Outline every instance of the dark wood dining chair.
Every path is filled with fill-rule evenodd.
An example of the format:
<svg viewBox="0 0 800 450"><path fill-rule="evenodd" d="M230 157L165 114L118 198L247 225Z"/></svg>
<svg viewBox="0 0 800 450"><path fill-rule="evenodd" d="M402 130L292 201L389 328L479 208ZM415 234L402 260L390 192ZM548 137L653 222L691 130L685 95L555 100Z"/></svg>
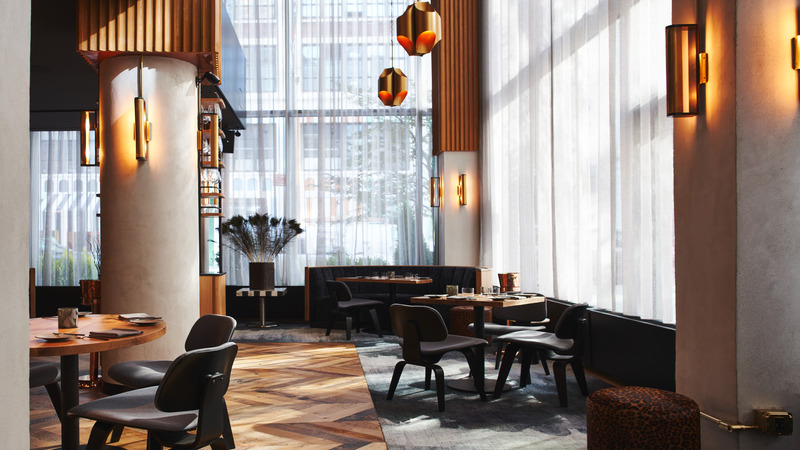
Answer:
<svg viewBox="0 0 800 450"><path fill-rule="evenodd" d="M496 354L495 369L499 368L502 356L506 343L500 336L519 331L541 331L546 329L545 324L551 322L547 316L547 302L546 301L522 305L491 309L495 320L496 319L507 322L506 324L501 324L489 322L484 325L484 335L488 337L494 337L490 340L495 347ZM474 331L474 323L467 326L470 331Z"/></svg>
<svg viewBox="0 0 800 450"><path fill-rule="evenodd" d="M56 411L57 416L61 419L61 391L59 383L61 379L60 364L56 362L42 361L30 361L29 366L29 388L44 386Z"/></svg>
<svg viewBox="0 0 800 450"><path fill-rule="evenodd" d="M449 334L445 323L438 311L431 307L422 305L393 304L389 310L393 333L401 338L401 343L403 359L396 364L386 399L392 399L404 367L409 364L425 367L425 390L430 389L431 371L435 374L438 408L440 412L445 412L444 372L438 363L445 354L452 351L459 351L465 356L472 372L475 373L475 364L484 364L483 360L478 358L477 348L488 344L486 340L472 337ZM476 377L473 381L482 401L486 401L484 382Z"/></svg>
<svg viewBox="0 0 800 450"><path fill-rule="evenodd" d="M356 324L356 331L360 333L360 319L361 311L367 310L371 317L373 325L378 333L379 337L383 337L377 314L377 307L383 307L383 302L377 300L358 298L354 298L349 288L344 282L338 281L326 281L326 285L329 293L329 302L328 306L329 316L328 326L326 332L326 336L330 335L333 325L337 319L342 318L345 320L346 336L347 341L351 339L351 333L354 317Z"/></svg>
<svg viewBox="0 0 800 450"><path fill-rule="evenodd" d="M584 315L588 306L586 303L570 305L562 314L557 322L553 333L541 331L520 331L500 336L507 343L494 392L492 398L499 398L517 353L521 352L521 360L520 387L526 386L530 381L530 366L532 355L536 354L543 366L545 373L549 375L547 364L548 360L552 361L557 390L561 406L567 407L566 372L566 366L570 365L583 395L588 396L588 390L581 358L583 353L584 343L584 328L586 321Z"/></svg>
<svg viewBox="0 0 800 450"><path fill-rule="evenodd" d="M124 392L79 405L69 410L68 415L96 421L85 449L90 450L102 449L112 430L121 426L147 430L147 449L159 449L165 446L170 448L197 449L208 446L215 450L230 448L222 437L226 415L224 397L229 385L231 370L238 349L235 343L229 342L216 347L196 349L182 354L172 362L159 385Z"/></svg>

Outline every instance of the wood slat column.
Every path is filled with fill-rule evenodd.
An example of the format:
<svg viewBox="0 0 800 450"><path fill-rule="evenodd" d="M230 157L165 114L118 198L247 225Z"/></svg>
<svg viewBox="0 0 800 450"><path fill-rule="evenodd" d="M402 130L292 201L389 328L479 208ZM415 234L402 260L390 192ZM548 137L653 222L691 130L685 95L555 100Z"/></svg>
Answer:
<svg viewBox="0 0 800 450"><path fill-rule="evenodd" d="M479 59L479 2L464 2L452 0L432 0L431 2L442 18L443 38L432 52L433 88L433 155L448 151L477 151L480 140L480 95L479 78L480 74Z"/></svg>

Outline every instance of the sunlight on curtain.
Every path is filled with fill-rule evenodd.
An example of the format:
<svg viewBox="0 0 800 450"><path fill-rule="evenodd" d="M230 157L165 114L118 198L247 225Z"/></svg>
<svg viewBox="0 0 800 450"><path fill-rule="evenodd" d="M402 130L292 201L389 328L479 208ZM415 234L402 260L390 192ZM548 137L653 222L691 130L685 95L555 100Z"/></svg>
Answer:
<svg viewBox="0 0 800 450"><path fill-rule="evenodd" d="M484 1L483 27L485 31L482 99L483 111L483 153L482 263L500 272L520 271L523 288L567 301L580 302L630 315L674 324L675 312L672 152L672 124L665 111L664 28L671 19L670 3L658 0L625 1L619 0Z"/></svg>
<svg viewBox="0 0 800 450"><path fill-rule="evenodd" d="M54 131L50 132L30 132L31 144L31 267L36 267L36 284L42 286L74 286L82 279L97 279L97 273L94 263L94 256L88 245L94 239L99 240L100 218L96 216L100 212L99 185L99 167L80 167L79 148L79 131Z"/></svg>
<svg viewBox="0 0 800 450"><path fill-rule="evenodd" d="M391 64L394 20L407 5L380 0L233 0L225 2L247 59L246 129L236 141L234 155L224 155L223 188L226 198L223 211L225 216L266 212L273 216L297 218L306 232L288 246L284 255L276 260L277 284L303 285L305 266L336 264L423 264L433 262L433 228L430 208L424 207L428 186L431 169L431 109L430 58L409 58L398 44L394 45L394 64L409 76L409 94L401 108L384 108L377 96L378 75ZM222 261L228 284L247 285L247 259L225 247Z"/></svg>

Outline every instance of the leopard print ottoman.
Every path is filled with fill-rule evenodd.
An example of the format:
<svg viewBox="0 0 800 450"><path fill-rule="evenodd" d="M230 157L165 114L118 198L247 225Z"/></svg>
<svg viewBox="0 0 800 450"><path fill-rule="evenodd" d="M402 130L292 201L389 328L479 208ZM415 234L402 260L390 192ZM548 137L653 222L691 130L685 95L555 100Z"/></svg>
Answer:
<svg viewBox="0 0 800 450"><path fill-rule="evenodd" d="M700 417L698 405L688 397L672 392L651 388L631 386L602 389L591 394L586 402L587 438L587 449L700 449Z"/></svg>

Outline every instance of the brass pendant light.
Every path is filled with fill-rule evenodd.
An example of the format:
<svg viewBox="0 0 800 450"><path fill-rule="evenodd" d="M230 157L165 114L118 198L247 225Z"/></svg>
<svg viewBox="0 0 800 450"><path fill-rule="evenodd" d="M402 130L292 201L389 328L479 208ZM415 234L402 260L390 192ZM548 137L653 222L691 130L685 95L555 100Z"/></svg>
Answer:
<svg viewBox="0 0 800 450"><path fill-rule="evenodd" d="M392 107L401 105L407 95L407 77L399 68L395 68L393 62L393 51L394 47L393 42L390 38L392 66L383 70L378 81L378 96L384 105Z"/></svg>
<svg viewBox="0 0 800 450"><path fill-rule="evenodd" d="M442 25L441 18L431 3L416 1L408 6L406 10L401 16L397 18L397 41L406 51L411 56L420 56L431 52L437 43L441 40L442 34Z"/></svg>

